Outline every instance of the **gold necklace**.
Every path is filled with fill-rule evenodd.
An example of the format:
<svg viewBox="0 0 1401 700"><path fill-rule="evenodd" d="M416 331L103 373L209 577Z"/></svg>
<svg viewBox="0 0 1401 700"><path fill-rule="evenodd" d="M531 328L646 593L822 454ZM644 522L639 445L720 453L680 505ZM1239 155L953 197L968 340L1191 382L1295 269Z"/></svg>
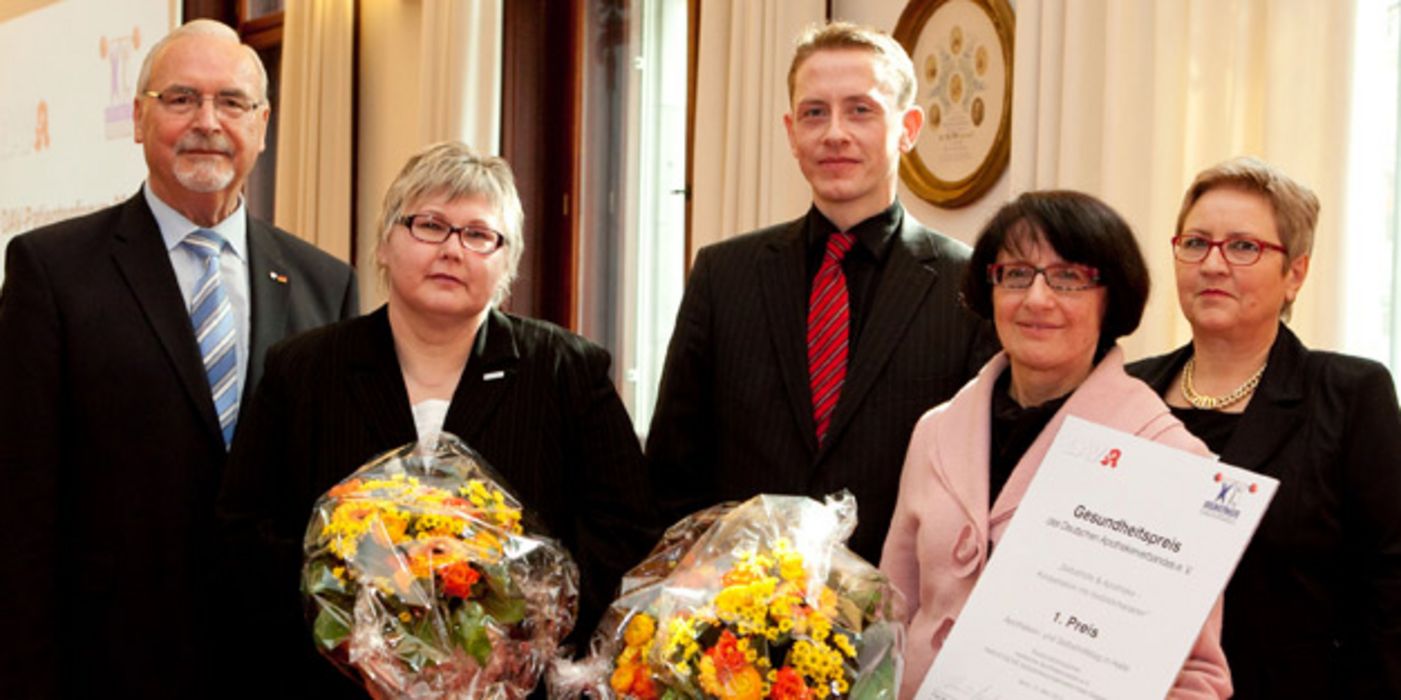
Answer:
<svg viewBox="0 0 1401 700"><path fill-rule="evenodd" d="M1197 409L1210 410L1216 410L1223 409L1237 403L1252 393L1258 386L1267 365L1263 365L1247 380L1233 391L1223 396L1217 397L1199 394L1193 386L1194 380L1195 357L1191 357L1187 362L1184 368L1181 384L1181 393L1188 403Z"/></svg>

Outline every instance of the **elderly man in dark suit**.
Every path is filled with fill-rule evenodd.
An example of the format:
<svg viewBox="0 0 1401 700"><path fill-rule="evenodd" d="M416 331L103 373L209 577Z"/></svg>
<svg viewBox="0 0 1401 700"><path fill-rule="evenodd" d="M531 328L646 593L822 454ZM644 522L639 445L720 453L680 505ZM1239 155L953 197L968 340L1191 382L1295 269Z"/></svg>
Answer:
<svg viewBox="0 0 1401 700"><path fill-rule="evenodd" d="M268 78L256 54L225 25L197 19L154 44L141 71L134 107L136 141L142 144L149 174L140 192L120 205L19 236L9 245L0 308L0 475L0 530L6 542L0 601L7 650L0 662L0 697L206 697L218 693L222 596L211 570L215 552L214 501L240 404L258 381L264 348L288 335L355 314L358 302L354 271L329 255L247 215L240 190L265 142Z"/></svg>
<svg viewBox="0 0 1401 700"><path fill-rule="evenodd" d="M652 481L665 515L675 519L698 507L761 493L800 493L819 497L845 487L857 496L860 522L850 544L857 553L876 562L894 505L901 465L912 427L922 412L950 397L992 353L990 333L958 303L957 291L968 255L968 247L923 227L895 199L899 157L914 146L925 116L914 103L915 77L909 57L890 37L870 29L837 22L810 30L800 41L788 74L791 112L783 118L793 153L813 192L813 205L805 217L708 246L697 255L671 341L646 449Z"/></svg>

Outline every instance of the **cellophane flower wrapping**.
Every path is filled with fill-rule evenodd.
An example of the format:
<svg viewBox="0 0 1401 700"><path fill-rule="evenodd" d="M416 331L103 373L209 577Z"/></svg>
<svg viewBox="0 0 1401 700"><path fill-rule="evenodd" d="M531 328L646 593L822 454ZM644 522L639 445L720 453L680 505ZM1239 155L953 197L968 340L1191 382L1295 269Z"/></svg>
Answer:
<svg viewBox="0 0 1401 700"><path fill-rule="evenodd" d="M806 497L761 495L743 503L723 505L697 513L672 527L651 555L624 579L621 596L606 614L592 642L592 657L576 665L560 664L552 671L551 698L586 696L635 700L710 698L742 700L819 698L896 699L902 663L904 600L880 571L844 546L856 523L855 498L843 491L822 503Z"/></svg>
<svg viewBox="0 0 1401 700"><path fill-rule="evenodd" d="M318 650L378 698L524 698L534 687L575 621L579 572L564 546L546 537L482 458L457 438L445 433L378 456L335 486L316 502L305 537L302 589Z"/></svg>

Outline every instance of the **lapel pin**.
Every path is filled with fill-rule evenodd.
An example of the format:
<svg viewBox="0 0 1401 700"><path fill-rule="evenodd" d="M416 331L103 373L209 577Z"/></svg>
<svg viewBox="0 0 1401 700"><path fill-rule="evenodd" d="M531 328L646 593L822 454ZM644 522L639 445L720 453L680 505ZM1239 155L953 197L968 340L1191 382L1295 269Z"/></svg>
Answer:
<svg viewBox="0 0 1401 700"><path fill-rule="evenodd" d="M484 373L482 379L484 381L491 381L503 378L506 372L500 370Z"/></svg>
<svg viewBox="0 0 1401 700"><path fill-rule="evenodd" d="M288 284L288 278L286 275L271 271L269 273L269 278L274 281L278 282L280 284Z"/></svg>

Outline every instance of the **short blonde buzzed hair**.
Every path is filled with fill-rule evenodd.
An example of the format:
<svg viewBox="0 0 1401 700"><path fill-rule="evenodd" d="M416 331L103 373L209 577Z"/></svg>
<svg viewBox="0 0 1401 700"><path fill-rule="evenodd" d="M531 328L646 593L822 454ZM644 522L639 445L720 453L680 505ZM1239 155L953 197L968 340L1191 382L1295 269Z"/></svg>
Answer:
<svg viewBox="0 0 1401 700"><path fill-rule="evenodd" d="M916 78L912 61L903 47L889 35L874 28L847 22L839 21L809 26L797 39L795 51L787 77L790 104L794 98L797 73L803 63L816 51L857 49L871 52L876 57L875 68L878 81L887 88L897 107L902 110L913 106L916 88Z"/></svg>
<svg viewBox="0 0 1401 700"><path fill-rule="evenodd" d="M1233 188L1259 195L1269 202L1273 212L1277 232L1286 251L1283 270L1299 257L1311 254L1320 208L1319 199L1313 191L1296 181L1272 164L1251 156L1241 156L1222 162L1198 173L1184 195L1174 232L1181 235L1187 214L1208 191L1220 188ZM1286 301L1281 310L1281 318L1288 321L1292 308L1292 301Z"/></svg>
<svg viewBox="0 0 1401 700"><path fill-rule="evenodd" d="M1230 187L1261 195L1270 203L1281 242L1287 251L1287 263L1312 251L1314 236L1320 210L1320 200L1311 190L1293 179L1275 166L1255 157L1243 156L1225 161L1200 172L1185 193L1177 220L1176 233L1181 233L1187 215L1196 202L1210 190L1223 187Z"/></svg>
<svg viewBox="0 0 1401 700"><path fill-rule="evenodd" d="M507 267L493 296L494 306L504 301L516 276L523 251L523 230L524 212L509 164L502 158L476 152L462 142L448 141L431 145L410 158L387 190L382 207L380 230L376 245L376 263L382 284L387 274L378 254L408 206L429 197L443 197L450 201L470 197L482 197L497 212L502 222L505 251L501 251L508 256Z"/></svg>

